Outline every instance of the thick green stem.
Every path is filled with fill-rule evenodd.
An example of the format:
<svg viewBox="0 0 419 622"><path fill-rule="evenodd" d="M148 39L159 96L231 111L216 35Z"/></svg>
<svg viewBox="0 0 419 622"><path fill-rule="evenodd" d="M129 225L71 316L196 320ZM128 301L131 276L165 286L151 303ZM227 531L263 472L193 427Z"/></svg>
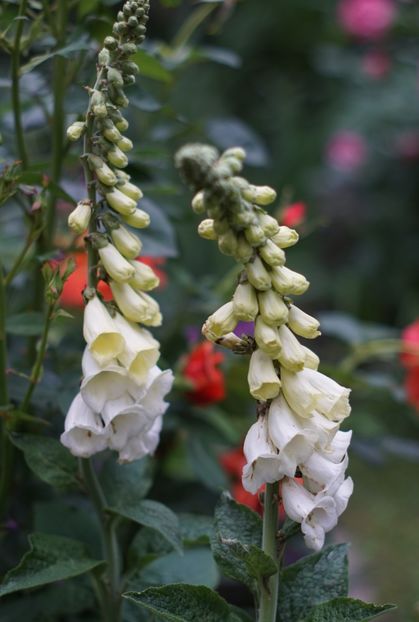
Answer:
<svg viewBox="0 0 419 622"><path fill-rule="evenodd" d="M13 49L11 55L11 78L12 86L11 91L15 130L18 156L22 164L23 169L28 167L28 159L24 137L22 121L22 111L19 84L20 60L20 47L24 24L24 18L27 8L28 0L21 0L19 7L18 16L14 40Z"/></svg>
<svg viewBox="0 0 419 622"><path fill-rule="evenodd" d="M7 377L7 347L5 323L6 319L6 309L5 290L3 280L3 270L0 262L0 407L1 429L1 457L0 490L0 516L2 515L6 504L9 487L11 466L13 447L10 442L8 437L7 418L7 408L9 399Z"/></svg>
<svg viewBox="0 0 419 622"><path fill-rule="evenodd" d="M97 591L97 596L100 601L104 622L119 622L121 606L120 555L116 531L116 520L107 511L107 505L105 496L101 487L90 459L80 459L80 469L85 485L94 507L101 526L102 543L104 556L107 563L106 591L100 590Z"/></svg>
<svg viewBox="0 0 419 622"><path fill-rule="evenodd" d="M263 535L262 547L264 552L272 558L278 564L277 541L278 517L278 483L267 484L264 496ZM279 571L266 581L261 587L261 595L258 622L275 622L276 618L278 594Z"/></svg>

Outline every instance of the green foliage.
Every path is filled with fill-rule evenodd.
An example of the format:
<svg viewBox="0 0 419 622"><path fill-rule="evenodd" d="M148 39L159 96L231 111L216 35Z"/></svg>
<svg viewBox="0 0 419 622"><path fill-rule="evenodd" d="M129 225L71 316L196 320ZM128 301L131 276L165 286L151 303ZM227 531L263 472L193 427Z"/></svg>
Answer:
<svg viewBox="0 0 419 622"><path fill-rule="evenodd" d="M47 534L38 533L29 536L30 549L24 556L18 566L7 573L0 587L0 596L26 589L32 588L78 576L99 567L103 562L91 558L87 552L84 545L74 540Z"/></svg>
<svg viewBox="0 0 419 622"><path fill-rule="evenodd" d="M337 598L328 602L321 604L314 608L308 616L300 619L298 622L366 622L394 609L394 605L378 605L368 604L358 600L347 598Z"/></svg>
<svg viewBox="0 0 419 622"><path fill-rule="evenodd" d="M108 506L113 507L129 507L138 503L146 496L150 489L152 484L152 463L150 459L146 458L128 464L118 465L111 455L106 462L100 475L100 479Z"/></svg>
<svg viewBox="0 0 419 622"><path fill-rule="evenodd" d="M44 323L43 313L37 312L31 312L27 312L11 315L7 318L6 325L7 334L23 336L38 336L42 334Z"/></svg>

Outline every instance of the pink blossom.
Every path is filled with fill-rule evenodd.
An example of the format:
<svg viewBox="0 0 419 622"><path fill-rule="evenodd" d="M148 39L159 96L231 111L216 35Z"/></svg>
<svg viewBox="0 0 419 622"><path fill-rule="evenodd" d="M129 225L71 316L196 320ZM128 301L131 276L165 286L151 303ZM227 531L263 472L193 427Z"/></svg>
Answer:
<svg viewBox="0 0 419 622"><path fill-rule="evenodd" d="M391 26L395 18L396 12L396 8L393 0L340 0L338 7L338 20L344 30L349 34L364 39L378 39L385 35Z"/></svg>
<svg viewBox="0 0 419 622"><path fill-rule="evenodd" d="M328 144L326 150L326 158L329 165L343 172L351 172L357 169L365 162L367 151L365 140L361 135L351 131L341 131L333 135Z"/></svg>

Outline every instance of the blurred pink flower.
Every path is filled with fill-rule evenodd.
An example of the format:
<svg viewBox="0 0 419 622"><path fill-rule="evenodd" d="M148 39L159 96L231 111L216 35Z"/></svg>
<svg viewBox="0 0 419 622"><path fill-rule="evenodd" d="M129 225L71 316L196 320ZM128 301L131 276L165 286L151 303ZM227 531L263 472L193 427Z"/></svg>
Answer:
<svg viewBox="0 0 419 622"><path fill-rule="evenodd" d="M408 161L415 160L419 159L419 132L414 130L410 130L399 134L395 140L395 146L397 154L403 159Z"/></svg>
<svg viewBox="0 0 419 622"><path fill-rule="evenodd" d="M326 158L330 166L344 172L351 172L360 167L365 161L367 152L367 148L365 140L360 134L350 131L340 131L333 135L328 144L326 150Z"/></svg>
<svg viewBox="0 0 419 622"><path fill-rule="evenodd" d="M391 66L391 60L388 54L380 50L372 50L367 52L364 56L362 60L362 68L364 73L370 77L374 79L379 79L385 77L389 73Z"/></svg>
<svg viewBox="0 0 419 622"><path fill-rule="evenodd" d="M338 7L338 20L342 27L347 33L363 39L379 39L389 30L395 18L396 10L394 0L340 0Z"/></svg>

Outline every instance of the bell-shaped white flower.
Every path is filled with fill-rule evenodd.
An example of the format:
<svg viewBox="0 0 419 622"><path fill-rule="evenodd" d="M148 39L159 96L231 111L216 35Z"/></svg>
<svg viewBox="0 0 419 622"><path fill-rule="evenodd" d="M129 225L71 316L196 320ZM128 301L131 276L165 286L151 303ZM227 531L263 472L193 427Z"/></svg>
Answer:
<svg viewBox="0 0 419 622"><path fill-rule="evenodd" d="M269 437L268 426L266 417L260 417L257 422L252 425L247 434L244 443L243 451L246 458L247 462L243 469L242 480L243 487L254 495L262 485L266 483L273 483L277 481L282 477L281 472L281 459L277 450L274 446Z"/></svg>
<svg viewBox="0 0 419 622"><path fill-rule="evenodd" d="M338 431L334 436L332 440L325 446L321 450L323 454L328 460L337 464L342 462L347 452L352 436L352 431Z"/></svg>
<svg viewBox="0 0 419 622"><path fill-rule="evenodd" d="M86 404L96 413L101 413L105 404L109 400L113 400L118 398L128 391L133 382L129 377L126 369L118 364L116 360L111 361L107 366L101 367L96 361L87 347L83 355L82 360L83 380L80 388L80 392Z"/></svg>
<svg viewBox="0 0 419 622"><path fill-rule="evenodd" d="M288 318L288 308L281 295L271 288L270 290L262 292L258 294L259 307L261 316L267 324L277 326L286 322Z"/></svg>
<svg viewBox="0 0 419 622"><path fill-rule="evenodd" d="M131 391L131 395L135 398L136 402L142 406L147 413L150 413L153 418L163 415L167 409L169 405L164 398L170 391L173 385L174 377L171 370L162 371L158 366L154 366L149 371L145 382L142 386L137 386Z"/></svg>
<svg viewBox="0 0 419 622"><path fill-rule="evenodd" d="M237 286L233 298L234 315L240 320L245 321L253 321L258 313L258 303L255 289L253 287L250 283L241 283Z"/></svg>
<svg viewBox="0 0 419 622"><path fill-rule="evenodd" d="M337 523L337 515L336 504L333 498L329 496L313 495L293 479L285 478L282 483L281 488L282 500L286 514L294 521L300 523L305 542L308 547L317 551L321 549L324 544L325 534L335 527Z"/></svg>
<svg viewBox="0 0 419 622"><path fill-rule="evenodd" d="M108 431L108 445L110 449L120 451L125 447L131 438L145 432L152 426L154 419L143 409L141 405L135 403L133 398L126 394L117 399L109 401L106 403L102 413L102 417Z"/></svg>
<svg viewBox="0 0 419 622"><path fill-rule="evenodd" d="M343 482L345 478L345 474L348 464L348 458L347 453L341 462L337 463L328 460L324 453L316 450L305 462L299 465L303 475L305 487L312 493L325 493L332 497Z"/></svg>
<svg viewBox="0 0 419 622"><path fill-rule="evenodd" d="M269 437L274 445L280 452L282 478L285 474L290 477L294 477L298 465L308 459L314 451L314 445L317 440L315 430L305 427L307 420L300 417L293 412L287 403L283 395L279 395L270 405L268 417L268 423Z"/></svg>
<svg viewBox="0 0 419 622"><path fill-rule="evenodd" d="M74 456L85 458L89 457L105 449L107 445L107 433L104 427L100 416L95 413L85 404L79 392L73 400L65 419L65 426L60 438L62 444L69 449Z"/></svg>
<svg viewBox="0 0 419 622"><path fill-rule="evenodd" d="M282 348L278 356L279 363L289 370L294 372L302 370L305 364L306 356L303 348L297 339L287 326L283 325L278 328Z"/></svg>
<svg viewBox="0 0 419 622"><path fill-rule="evenodd" d="M306 313L294 305L291 305L289 310L288 325L295 334L310 339L315 338L321 334L319 330L320 322L315 318Z"/></svg>
<svg viewBox="0 0 419 622"><path fill-rule="evenodd" d="M231 301L219 307L211 316L210 315L204 324L201 332L211 341L215 341L227 333L234 331L238 321L234 311L234 303Z"/></svg>
<svg viewBox="0 0 419 622"><path fill-rule="evenodd" d="M344 481L337 490L334 495L334 499L336 506L337 515L339 516L345 511L348 504L349 499L352 495L354 486L352 478L348 476Z"/></svg>
<svg viewBox="0 0 419 622"><path fill-rule="evenodd" d="M135 273L134 267L130 264L112 244L108 244L97 250L104 268L109 276L116 281L121 282L127 281L133 277Z"/></svg>
<svg viewBox="0 0 419 622"><path fill-rule="evenodd" d="M148 372L158 361L160 354L159 350L160 346L159 342L154 339L150 332L127 320L117 313L114 319L115 324L124 338L125 346L118 358L120 362L127 370L130 376L136 383L141 384L146 380Z"/></svg>
<svg viewBox="0 0 419 622"><path fill-rule="evenodd" d="M90 299L85 308L84 314L83 335L89 349L99 365L104 366L108 365L113 359L117 358L125 346L124 339L116 327L112 318L105 307L96 295Z"/></svg>
<svg viewBox="0 0 419 622"><path fill-rule="evenodd" d="M286 398L291 407L301 416L309 416L311 412L315 410L332 420L337 421L341 421L350 414L350 410L349 398L350 390L340 385L320 372L310 369L305 368L298 372L294 373L283 368L281 374L283 389Z"/></svg>
<svg viewBox="0 0 419 622"><path fill-rule="evenodd" d="M279 354L282 346L278 330L275 326L271 326L265 323L262 317L260 316L256 317L254 336L258 347L272 357L277 357Z"/></svg>
<svg viewBox="0 0 419 622"><path fill-rule="evenodd" d="M303 275L293 271L285 266L281 266L277 267L274 267L271 272L272 285L277 292L284 295L301 295L308 289L309 283Z"/></svg>
<svg viewBox="0 0 419 622"><path fill-rule="evenodd" d="M142 432L135 436L131 437L124 447L119 452L119 463L128 463L142 458L147 455L152 455L155 451L158 445L160 438L160 434L163 423L163 417L161 416L155 419L153 424L147 432Z"/></svg>
<svg viewBox="0 0 419 622"><path fill-rule="evenodd" d="M314 410L308 418L304 418L305 422L305 427L313 431L316 438L315 446L316 450L324 451L325 447L329 446L339 429L339 422L332 421Z"/></svg>
<svg viewBox="0 0 419 622"><path fill-rule="evenodd" d="M251 395L257 400L264 401L275 398L279 393L281 386L281 382L276 371L271 357L258 348L252 354L249 365L248 378L249 387Z"/></svg>

